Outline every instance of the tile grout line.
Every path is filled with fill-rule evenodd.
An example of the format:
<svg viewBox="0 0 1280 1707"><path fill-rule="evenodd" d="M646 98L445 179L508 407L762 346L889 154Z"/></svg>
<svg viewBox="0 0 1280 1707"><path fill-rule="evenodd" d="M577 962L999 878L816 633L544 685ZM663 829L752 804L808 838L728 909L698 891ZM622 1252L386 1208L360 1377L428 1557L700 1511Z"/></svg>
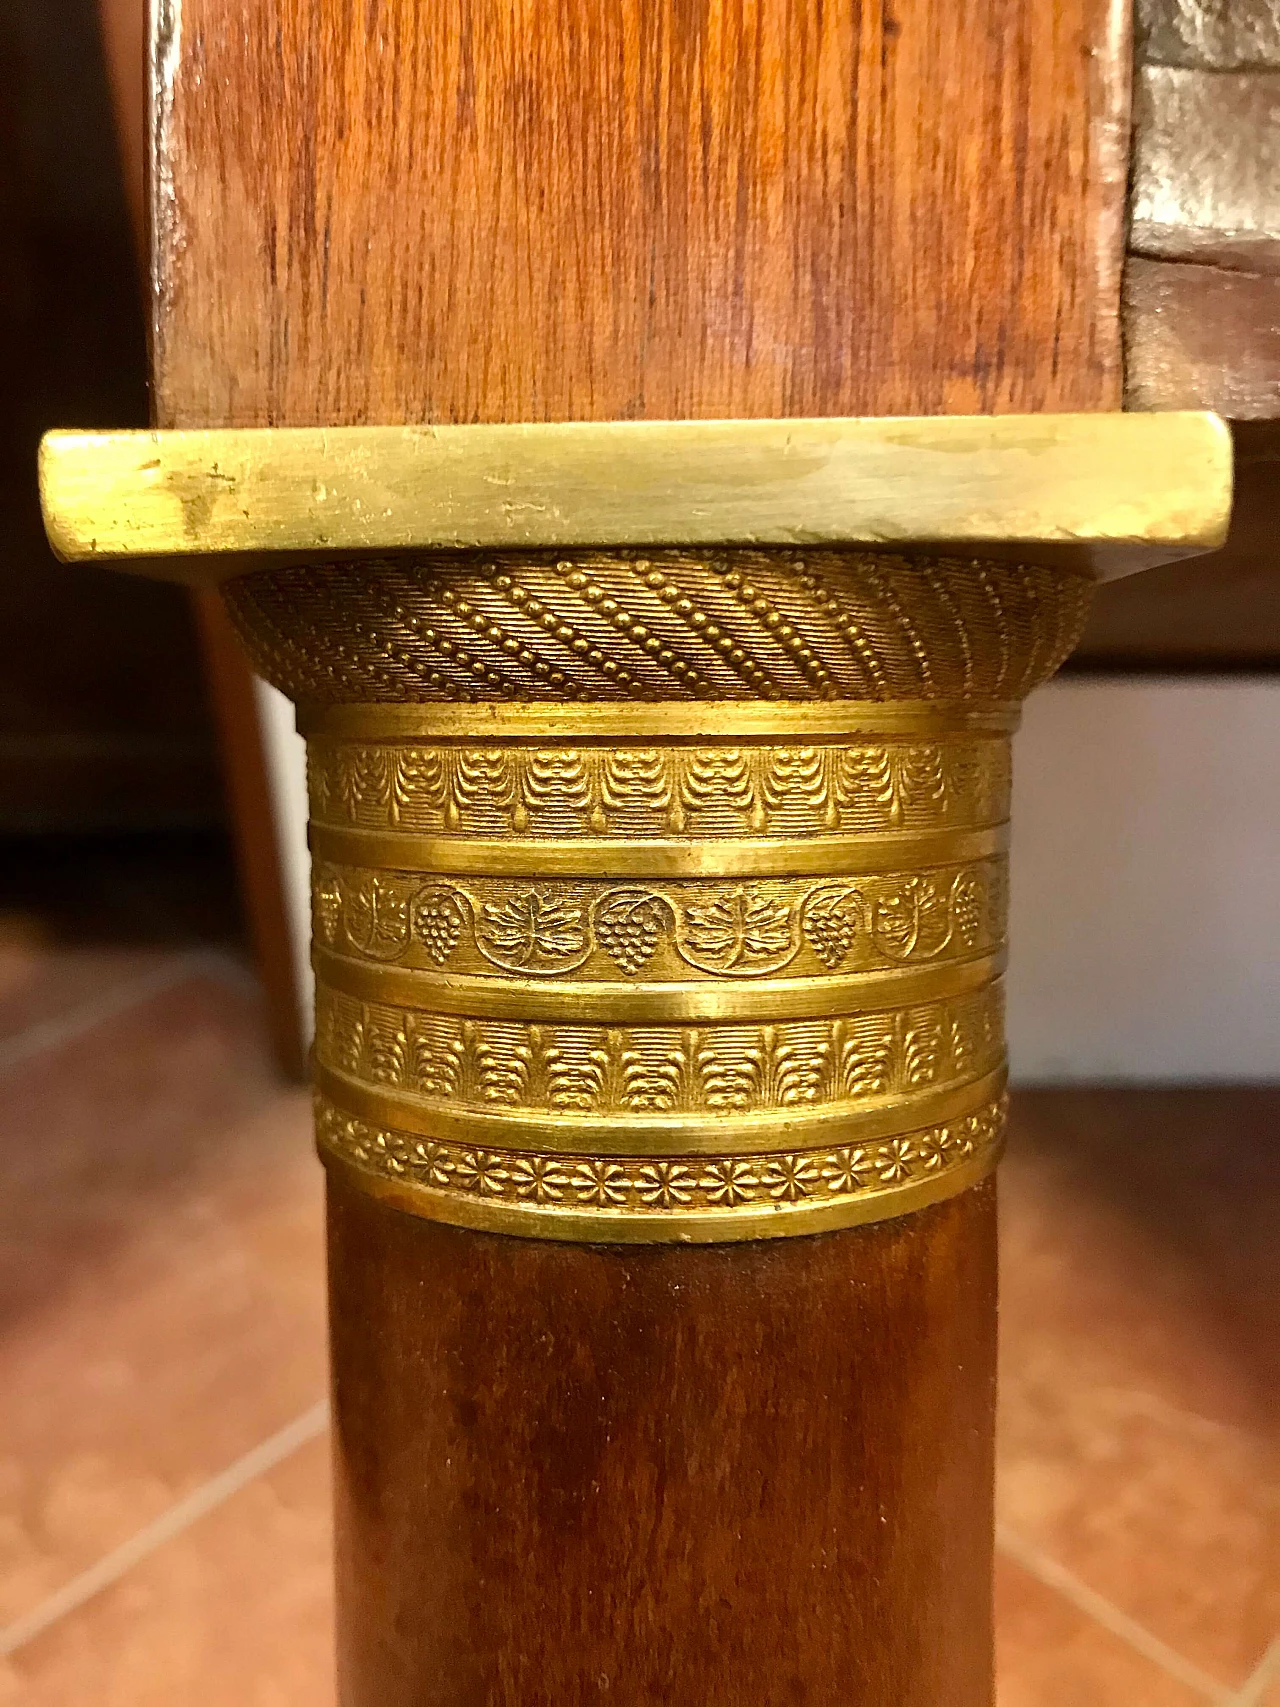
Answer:
<svg viewBox="0 0 1280 1707"><path fill-rule="evenodd" d="M238 957L227 949L208 947L190 951L200 971L237 993L261 998L262 986L256 973Z"/></svg>
<svg viewBox="0 0 1280 1707"><path fill-rule="evenodd" d="M329 1419L328 1400L320 1401L171 1507L150 1524L97 1561L24 1616L0 1631L0 1659L8 1657L111 1585L169 1541L179 1536L258 1477L325 1432Z"/></svg>
<svg viewBox="0 0 1280 1707"><path fill-rule="evenodd" d="M0 1075L40 1054L75 1040L99 1025L160 994L186 978L203 973L243 992L258 989L252 974L224 951L208 948L189 950L166 959L161 965L134 978L123 980L98 996L0 1042Z"/></svg>
<svg viewBox="0 0 1280 1707"><path fill-rule="evenodd" d="M1000 1523L996 1528L996 1548L1042 1583L1058 1592L1080 1611L1174 1678L1220 1707L1241 1707L1232 1691L1193 1664L1067 1570Z"/></svg>
<svg viewBox="0 0 1280 1707"><path fill-rule="evenodd" d="M1268 1647L1257 1667L1246 1682L1237 1696L1232 1697L1230 1707L1260 1707L1263 1697L1263 1691L1269 1683L1280 1676L1280 1636L1276 1636Z"/></svg>

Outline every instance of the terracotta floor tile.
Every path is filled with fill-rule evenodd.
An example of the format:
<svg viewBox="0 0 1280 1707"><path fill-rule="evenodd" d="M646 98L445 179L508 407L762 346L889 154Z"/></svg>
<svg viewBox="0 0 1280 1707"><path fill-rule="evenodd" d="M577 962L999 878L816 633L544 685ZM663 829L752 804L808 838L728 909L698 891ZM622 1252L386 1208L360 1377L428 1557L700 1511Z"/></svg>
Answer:
<svg viewBox="0 0 1280 1707"><path fill-rule="evenodd" d="M173 959L172 951L151 948L93 947L50 948L37 921L0 919L0 1047L34 1027L47 1025Z"/></svg>
<svg viewBox="0 0 1280 1707"><path fill-rule="evenodd" d="M332 1700L328 1441L310 1445L130 1573L125 1579L0 1665L0 1703L7 1707L72 1707L92 1698L97 1707L161 1707L180 1700L206 1707L286 1707L300 1701L318 1707ZM1005 1559L997 1564L998 1707L1196 1707L1205 1697L1174 1679Z"/></svg>
<svg viewBox="0 0 1280 1707"><path fill-rule="evenodd" d="M267 1064L257 1003L218 983L197 978L6 1075L0 1100L0 1625L16 1618L313 1403L325 1388L320 1176L311 1153L306 1094L280 1088Z"/></svg>
<svg viewBox="0 0 1280 1707"><path fill-rule="evenodd" d="M1232 1707L1280 1707L1280 1632L1276 1633L1269 1650L1237 1702L1232 1703Z"/></svg>
<svg viewBox="0 0 1280 1707"><path fill-rule="evenodd" d="M0 1702L5 1707L226 1707L321 1707L333 1702L331 1553L327 1438L315 1441L247 1487L107 1590L0 1664Z"/></svg>
<svg viewBox="0 0 1280 1707"><path fill-rule="evenodd" d="M1273 1230L1280 1187L1280 1091L1058 1092L1019 1097L1002 1187L1004 1208L999 1498L1002 1521L1201 1669L1234 1688L1246 1681L1280 1622L1280 1508L1274 1428L1280 1252Z"/></svg>
<svg viewBox="0 0 1280 1707"><path fill-rule="evenodd" d="M0 1065L8 1058L5 1044L97 1001L142 975L172 964L178 955L208 945L235 945L239 935L239 909L232 865L224 836L175 832L150 835L0 836Z"/></svg>
<svg viewBox="0 0 1280 1707"><path fill-rule="evenodd" d="M0 1625L22 1614L314 1402L324 1387L320 1194L305 1093L281 1090L268 1063L257 1004L219 980L194 978L7 1073L0 1085ZM1280 1093L1206 1093L1046 1093L1019 1099L1012 1155L1006 1168L1000 1494L1003 1521L1198 1667L1239 1688L1280 1626L1274 1403L1280 1261L1274 1238ZM273 1707L331 1702L327 1448L317 1443L261 1479L0 1666L0 1707L61 1707L61 1703ZM1205 1699L1005 1560L998 1582L1000 1707L1175 1707ZM1280 1707L1277 1682L1254 1704ZM4 945L0 931L0 1026L4 1010Z"/></svg>
<svg viewBox="0 0 1280 1707"><path fill-rule="evenodd" d="M997 1707L1204 1707L1205 1696L1175 1679L1007 1559L999 1558L996 1573Z"/></svg>

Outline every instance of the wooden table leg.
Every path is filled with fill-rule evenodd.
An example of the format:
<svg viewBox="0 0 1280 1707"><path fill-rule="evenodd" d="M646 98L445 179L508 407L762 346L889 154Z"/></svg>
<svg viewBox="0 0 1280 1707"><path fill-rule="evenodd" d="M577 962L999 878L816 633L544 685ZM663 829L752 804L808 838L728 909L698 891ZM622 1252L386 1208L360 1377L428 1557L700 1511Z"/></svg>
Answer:
<svg viewBox="0 0 1280 1707"><path fill-rule="evenodd" d="M969 987L856 988L816 1012L813 981L851 977L862 944L941 948L936 864L948 863L945 932L992 932L999 884L974 903L962 865L999 860L999 809L943 822L927 705L960 700L961 793L976 813L969 713L995 713L1052 668L1077 629L1082 591L1013 564L951 578L875 559L829 564L798 549L761 562L569 561L558 593L556 562L446 561L274 571L234 584L230 603L267 676L308 702L314 724L322 1146L330 1163L343 1707L471 1707L593 1700L987 1707L991 1699L992 1155L998 1144L998 1017L974 1059L905 1041L941 1028L913 1007L998 998L995 942L953 956L984 964ZM478 8L388 0L359 11L292 0L187 0L158 7L154 54L154 350L158 421L177 426L1117 408L1127 46L1121 0L994 0L694 8L669 0ZM645 811L673 815L661 841L738 847L676 897L658 870L477 867L483 837L583 841L643 836ZM611 832L603 770L554 718L509 760L467 727L468 701L523 702L551 718L575 695L652 710L646 735L608 740L626 820ZM881 861L805 868L822 901L789 869L756 874L731 862L805 799L834 815L790 843L885 835ZM751 700L772 716L773 802L724 723L709 716L704 779L653 759L676 715ZM868 1045L845 1078L813 1063L846 1058L831 1032L778 1060L783 1027L840 1023ZM810 1190L825 1210L900 1191L879 1223L804 1222ZM644 1148L648 1117L703 1121L696 1151ZM852 751L868 759L842 805L813 784ZM643 1217L688 1215L695 1243L644 1243ZM770 1144L721 1154L715 1139L757 1117L773 1123ZM803 983L753 1006L738 967L753 955L768 984ZM846 1102L850 1131L778 1139ZM738 1054L691 1033L737 1025L761 1034ZM989 611L979 674L961 593ZM771 1207L806 1236L753 1241ZM613 1036L637 1025L671 1033L658 1051ZM806 735L803 716L841 702L844 721ZM921 852L912 829L962 840ZM627 1010L629 979L660 994ZM782 607L754 583L787 579Z"/></svg>
<svg viewBox="0 0 1280 1707"><path fill-rule="evenodd" d="M330 1231L343 1700L354 1702L688 1701L718 1707L750 1702L982 1703L989 1699L991 1664L991 1522L995 1339L995 1192L991 1182L919 1214L827 1236L726 1247L593 1248L479 1235L403 1215L332 1181Z"/></svg>

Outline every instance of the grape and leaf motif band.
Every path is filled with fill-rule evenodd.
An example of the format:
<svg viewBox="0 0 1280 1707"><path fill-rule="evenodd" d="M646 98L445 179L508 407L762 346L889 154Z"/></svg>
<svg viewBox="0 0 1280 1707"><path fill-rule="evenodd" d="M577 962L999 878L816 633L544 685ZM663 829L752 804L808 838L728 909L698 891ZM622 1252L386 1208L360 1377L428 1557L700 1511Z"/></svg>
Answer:
<svg viewBox="0 0 1280 1707"><path fill-rule="evenodd" d="M366 1187L423 1215L501 1231L598 1240L721 1240L817 1231L905 1212L965 1188L994 1164L1003 1131L1003 963L1007 893L1008 738L998 718L952 707L886 708L858 706L842 736L792 708L773 705L766 735L663 739L661 707L647 732L569 740L559 727L486 741L442 738L439 712L406 735L406 709L345 707L340 727L313 718L309 743L317 1000L316 1079L321 1152Z"/></svg>
<svg viewBox="0 0 1280 1707"><path fill-rule="evenodd" d="M314 878L314 925L316 946L361 961L429 968L496 970L540 979L573 973L615 983L659 967L736 981L796 969L830 974L852 966L905 966L964 958L981 946L995 951L1007 871L1000 856L932 869L834 880L776 880L598 885L560 881L444 881L407 872L374 872L317 860Z"/></svg>

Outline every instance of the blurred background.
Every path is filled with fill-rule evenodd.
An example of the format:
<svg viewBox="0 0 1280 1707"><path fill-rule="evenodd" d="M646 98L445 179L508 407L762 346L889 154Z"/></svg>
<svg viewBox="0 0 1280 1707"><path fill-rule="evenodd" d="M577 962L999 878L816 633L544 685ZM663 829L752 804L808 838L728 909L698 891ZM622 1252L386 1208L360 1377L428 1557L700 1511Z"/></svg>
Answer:
<svg viewBox="0 0 1280 1707"><path fill-rule="evenodd" d="M320 1192L303 1078L310 1009L301 749L287 704L247 673L218 609L175 588L53 561L44 543L34 477L36 441L47 426L144 426L148 412L142 280L143 49L141 0L0 0L0 1570L0 1702L266 1703L331 1700ZM1205 270L1136 259L1131 266L1130 361L1139 406L1221 405L1236 418L1242 490L1229 550L1104 589L1082 651L1061 680L1032 699L1017 741L1010 1038L1017 1099L1005 1175L999 1609L1002 1704L1280 1703L1280 1512L1276 1476L1280 1004L1280 578L1276 577L1280 329L1266 319L1241 373L1239 326L1208 317L1168 356L1183 280ZM1280 76L1278 28L1257 73Z"/></svg>

